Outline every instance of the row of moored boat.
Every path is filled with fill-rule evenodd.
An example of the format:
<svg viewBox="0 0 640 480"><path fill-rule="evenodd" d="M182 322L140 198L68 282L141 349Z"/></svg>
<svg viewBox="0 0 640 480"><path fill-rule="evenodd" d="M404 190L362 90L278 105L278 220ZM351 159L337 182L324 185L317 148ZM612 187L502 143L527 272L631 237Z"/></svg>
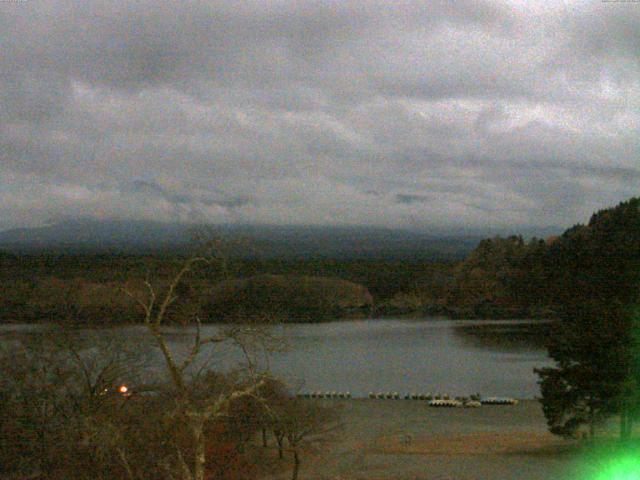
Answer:
<svg viewBox="0 0 640 480"><path fill-rule="evenodd" d="M298 397L303 398L316 398L339 399L347 399L352 398L351 392L344 392L328 391L324 392L320 391L315 391L313 392L307 392L299 394L298 393Z"/></svg>
<svg viewBox="0 0 640 480"><path fill-rule="evenodd" d="M368 398L382 400L419 400L428 401L430 406L437 407L479 407L482 405L515 405L519 401L510 397L482 397L478 394L467 397L457 397L453 398L448 395L439 395L408 393L402 396L397 392L369 392ZM353 397L350 392L322 391L314 391L297 394L301 398L336 399L349 399Z"/></svg>

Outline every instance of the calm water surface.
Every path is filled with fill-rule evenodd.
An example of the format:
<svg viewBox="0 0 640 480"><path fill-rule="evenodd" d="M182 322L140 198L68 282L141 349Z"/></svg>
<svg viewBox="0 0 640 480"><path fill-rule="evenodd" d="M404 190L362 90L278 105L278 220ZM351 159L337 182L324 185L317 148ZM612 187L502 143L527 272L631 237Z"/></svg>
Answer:
<svg viewBox="0 0 640 480"><path fill-rule="evenodd" d="M403 394L408 392L459 395L466 395L477 392L486 395L506 395L521 398L531 398L540 394L532 368L550 364L541 340L544 336L545 324L522 321L476 321L429 319L411 320L385 320L346 321L316 324L291 324L278 328L278 333L287 339L288 347L285 352L271 354L268 360L272 372L290 383L294 389L304 391L349 391L356 396L365 396L370 391L393 391ZM215 368L228 369L237 365L242 358L237 350L230 347L209 346L202 357L212 360ZM144 348L150 348L149 355L158 369L163 365L152 346L145 347L148 339L143 327L117 327L108 331ZM186 353L193 331L189 329L170 329L168 333L172 348ZM38 329L4 325L1 331L20 330L28 336ZM218 326L204 326L203 336L214 333Z"/></svg>
<svg viewBox="0 0 640 480"><path fill-rule="evenodd" d="M292 347L290 351L273 359L273 370L309 390L347 390L362 396L371 391L388 391L462 395L479 392L485 395L508 395L524 398L535 397L539 392L533 368L550 364L534 325L528 323L484 322L438 320L378 320L348 322L314 325L295 325L287 327Z"/></svg>

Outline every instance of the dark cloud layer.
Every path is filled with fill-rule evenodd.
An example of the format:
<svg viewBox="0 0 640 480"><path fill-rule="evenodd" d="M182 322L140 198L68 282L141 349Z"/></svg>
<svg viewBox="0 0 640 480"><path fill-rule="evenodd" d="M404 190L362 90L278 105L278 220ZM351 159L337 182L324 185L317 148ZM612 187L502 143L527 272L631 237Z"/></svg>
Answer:
<svg viewBox="0 0 640 480"><path fill-rule="evenodd" d="M192 2L142 1L40 1L0 2L0 228L35 225L60 217L135 218L188 221L328 224L372 224L423 228L567 225L587 219L590 212L638 193L640 162L640 4L597 2L414 1L286 0Z"/></svg>

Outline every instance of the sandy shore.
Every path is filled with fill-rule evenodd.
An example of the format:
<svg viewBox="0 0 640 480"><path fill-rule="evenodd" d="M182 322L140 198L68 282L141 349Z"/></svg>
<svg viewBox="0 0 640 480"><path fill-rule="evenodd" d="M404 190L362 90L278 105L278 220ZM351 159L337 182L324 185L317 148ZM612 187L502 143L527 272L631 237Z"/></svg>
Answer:
<svg viewBox="0 0 640 480"><path fill-rule="evenodd" d="M303 460L300 479L340 480L363 479L431 480L512 479L527 480L575 478L580 459L573 443L559 439L548 433L539 403L532 400L521 401L517 406L484 406L474 409L450 408L441 409L428 407L425 401L366 400L323 401L337 405L341 410L344 427L333 439L307 452ZM284 474L274 478L289 478Z"/></svg>

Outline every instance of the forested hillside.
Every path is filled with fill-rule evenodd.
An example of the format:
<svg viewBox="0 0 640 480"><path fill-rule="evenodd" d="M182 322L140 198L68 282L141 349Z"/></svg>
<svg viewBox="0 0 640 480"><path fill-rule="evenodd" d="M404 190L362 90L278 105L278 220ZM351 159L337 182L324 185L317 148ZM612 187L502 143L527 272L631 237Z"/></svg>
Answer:
<svg viewBox="0 0 640 480"><path fill-rule="evenodd" d="M594 214L587 225L574 225L558 237L524 239L518 235L485 239L462 261L439 261L417 258L270 258L230 256L225 273L212 269L205 269L191 275L188 288L181 292L181 303L202 309L202 316L210 321L217 321L241 310L249 291L255 296L251 309L268 308L276 301L277 311L292 319L312 320L336 318L353 312L354 308L339 308L325 299L345 285L351 285L369 299L355 309L364 314L381 316L402 314L441 315L457 318L550 318L559 316L563 305L587 291L594 298L606 297L626 304L634 294L625 287L634 283L640 269L640 226L639 199L635 198ZM116 323L137 321L139 314L120 287L126 284L139 284L148 277L162 285L175 269L182 257L178 255L102 255L0 254L0 320L6 322L63 321L79 323ZM315 286L301 294L299 278L306 278ZM271 280L250 284L245 280L252 277Z"/></svg>
<svg viewBox="0 0 640 480"><path fill-rule="evenodd" d="M629 306L639 295L631 286L637 285L640 272L640 199L634 198L617 206L594 213L587 225L578 224L568 229L559 237L552 237L546 240L536 239L526 242L519 236L483 240L467 259L456 266L454 286L447 294L446 304L464 314L484 317L503 316L531 316L560 315L567 306L585 298L596 300L608 298L613 309L616 304Z"/></svg>

